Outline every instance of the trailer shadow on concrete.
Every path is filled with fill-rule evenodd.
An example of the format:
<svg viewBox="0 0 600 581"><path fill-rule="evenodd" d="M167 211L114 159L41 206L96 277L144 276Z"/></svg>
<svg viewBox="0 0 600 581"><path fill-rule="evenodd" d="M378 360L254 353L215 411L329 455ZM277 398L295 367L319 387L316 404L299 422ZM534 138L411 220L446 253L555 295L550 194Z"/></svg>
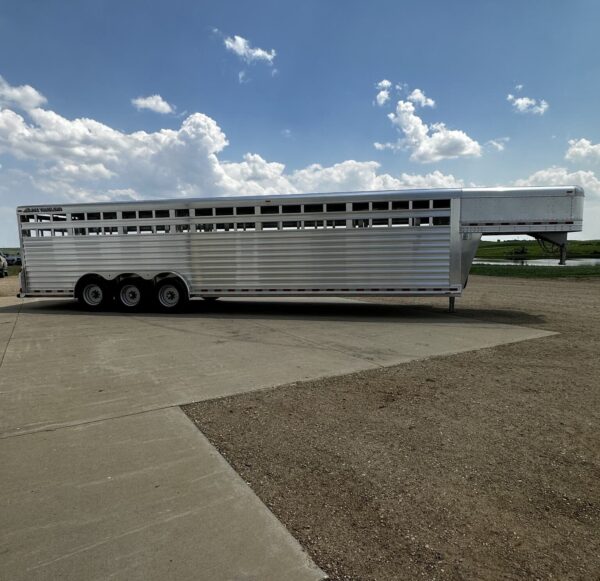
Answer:
<svg viewBox="0 0 600 581"><path fill-rule="evenodd" d="M178 313L162 313L150 306L133 313L123 313L113 305L100 312L88 312L79 302L69 299L27 299L20 304L0 305L0 314L21 312L42 315L117 317L142 316L146 318L175 319L216 317L221 318L258 318L272 320L293 320L333 321L374 322L378 320L389 322L393 320L408 323L415 319L420 321L424 319L449 324L459 319L463 325L467 321L487 322L531 326L539 326L546 322L545 317L518 310L500 309L484 309L458 305L455 314L448 313L445 300L430 299L433 304L403 304L401 299L382 299L390 302L381 303L378 297L353 300L333 297L325 299L312 298L294 299L261 298L255 299L231 298L214 301L193 300Z"/></svg>

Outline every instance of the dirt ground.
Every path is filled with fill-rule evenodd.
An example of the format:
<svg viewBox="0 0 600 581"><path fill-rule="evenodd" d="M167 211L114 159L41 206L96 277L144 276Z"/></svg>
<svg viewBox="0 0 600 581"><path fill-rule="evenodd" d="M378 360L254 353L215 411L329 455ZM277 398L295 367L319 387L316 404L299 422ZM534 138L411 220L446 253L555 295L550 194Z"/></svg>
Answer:
<svg viewBox="0 0 600 581"><path fill-rule="evenodd" d="M19 291L19 276L10 276L8 277L0 278L0 297L11 296L16 296Z"/></svg>
<svg viewBox="0 0 600 581"><path fill-rule="evenodd" d="M463 297L457 301L457 315L558 331L558 336L432 359L185 406L186 412L308 551L318 565L336 580L464 579L600 579L600 280L556 280L473 277ZM407 312L408 306L423 312L444 311L445 300L387 300L395 313Z"/></svg>

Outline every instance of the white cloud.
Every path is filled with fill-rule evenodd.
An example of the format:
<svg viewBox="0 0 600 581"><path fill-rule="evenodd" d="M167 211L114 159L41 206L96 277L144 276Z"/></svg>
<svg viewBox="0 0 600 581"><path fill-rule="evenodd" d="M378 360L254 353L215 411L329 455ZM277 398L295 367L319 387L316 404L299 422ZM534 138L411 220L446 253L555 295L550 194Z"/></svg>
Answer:
<svg viewBox="0 0 600 581"><path fill-rule="evenodd" d="M48 101L42 94L32 87L28 85L16 86L12 86L7 83L4 78L0 75L0 108L7 107L16 107L20 109L27 110L40 106Z"/></svg>
<svg viewBox="0 0 600 581"><path fill-rule="evenodd" d="M421 89L416 88L408 95L407 100L412 102L422 107L434 107L436 102L432 99L427 97Z"/></svg>
<svg viewBox="0 0 600 581"><path fill-rule="evenodd" d="M564 158L570 161L593 161L597 162L600 161L600 144L593 144L590 140L583 138L576 140L568 140L569 147Z"/></svg>
<svg viewBox="0 0 600 581"><path fill-rule="evenodd" d="M172 113L174 112L174 108L159 95L155 94L147 97L139 97L131 100L132 105L138 110L147 109L154 112L163 114Z"/></svg>
<svg viewBox="0 0 600 581"><path fill-rule="evenodd" d="M142 132L124 133L90 119L69 120L51 111L37 109L32 112L32 123L10 110L0 112L0 151L33 163L35 170L30 173L14 174L23 186L9 188L11 192L24 191L47 199L79 201L165 197L208 196L232 194L270 194L315 191L364 190L410 187L443 187L458 186L463 183L454 177L437 171L426 175L410 174L391 175L379 172L378 162L349 160L327 167L317 164L287 173L284 164L267 161L257 154L247 153L241 162L223 162L217 157L228 144L226 137L214 120L198 112L185 119L178 130L165 129L152 133Z"/></svg>
<svg viewBox="0 0 600 581"><path fill-rule="evenodd" d="M28 171L12 168L3 168L0 174L0 205L9 207L24 203L58 202L63 201L79 202L241 194L270 194L315 191L367 190L391 188L460 186L462 182L453 176L436 171L425 175L411 174L392 175L381 172L378 162L347 160L329 167L316 164L294 171L287 171L284 164L267 160L255 153L247 153L240 162L222 161L219 157L228 144L226 136L215 121L202 113L193 113L183 120L179 128L126 133L89 118L68 119L50 110L34 108L24 116L8 108L0 111L0 153L26 166ZM15 235L12 220L7 227Z"/></svg>
<svg viewBox="0 0 600 581"><path fill-rule="evenodd" d="M398 177L398 188L455 188L464 187L464 183L462 179L456 177L451 174L444 174L438 170L425 174L413 174L401 173Z"/></svg>
<svg viewBox="0 0 600 581"><path fill-rule="evenodd" d="M510 137L501 137L493 139L486 141L486 145L492 149L499 152L504 151L507 143L510 141Z"/></svg>
<svg viewBox="0 0 600 581"><path fill-rule="evenodd" d="M512 105L514 111L520 113L526 114L543 115L548 110L549 106L548 102L543 99L538 100L528 97L516 97L512 94L508 94L507 99Z"/></svg>
<svg viewBox="0 0 600 581"><path fill-rule="evenodd" d="M10 109L0 110L0 153L7 153L18 159L31 160L38 167L34 175L39 183L43 182L45 189L67 197L82 190L89 192L89 198L93 199L109 190L132 189L150 197L165 196L211 195L227 192L228 179L216 156L229 142L214 120L200 113L188 116L178 130L164 129L151 133L144 132L124 133L91 119L69 120L51 111L36 108L30 112L31 124ZM81 192L75 195L81 199Z"/></svg>
<svg viewBox="0 0 600 581"><path fill-rule="evenodd" d="M596 201L600 201L600 181L593 171L585 171L581 170L570 172L565 167L553 166L538 171L523 179L515 180L515 186L551 186L578 185L583 187L585 191L586 197Z"/></svg>
<svg viewBox="0 0 600 581"><path fill-rule="evenodd" d="M515 91L519 92L523 89L524 85L522 84L518 84L516 85L515 86Z"/></svg>
<svg viewBox="0 0 600 581"><path fill-rule="evenodd" d="M257 47L252 47L248 40L235 34L233 37L226 37L224 40L224 44L227 50L232 52L249 64L262 61L272 65L276 56L276 51L272 49L268 51Z"/></svg>
<svg viewBox="0 0 600 581"><path fill-rule="evenodd" d="M387 115L393 125L403 134L403 138L394 143L375 143L374 147L379 150L386 149L407 149L411 151L410 160L422 163L430 163L446 159L451 159L461 157L479 157L481 153L481 145L461 130L452 130L447 128L444 123L435 123L428 126L415 112L415 107L412 102L399 100L397 104L396 111Z"/></svg>
<svg viewBox="0 0 600 581"><path fill-rule="evenodd" d="M389 101L390 97L390 94L388 90L382 89L377 93L376 98L376 103L380 106L382 106Z"/></svg>
<svg viewBox="0 0 600 581"><path fill-rule="evenodd" d="M247 74L246 71L243 70L238 73L238 81L240 84L244 84L249 82L250 79L247 78Z"/></svg>
<svg viewBox="0 0 600 581"><path fill-rule="evenodd" d="M378 92L375 98L377 105L382 106L390 100L392 84L390 80L384 79L375 84ZM435 101L425 95L425 94L420 88L415 88L405 99L420 107L435 107ZM399 93L407 92L409 87L405 84L397 84L395 87Z"/></svg>
<svg viewBox="0 0 600 581"><path fill-rule="evenodd" d="M324 167L319 164L314 164L291 174L289 180L299 192L320 191L340 191L393 189L419 187L459 187L463 183L451 175L447 175L437 171L426 175L410 174L403 173L396 177L386 174L378 174L379 164L374 161L362 161L348 160L329 167Z"/></svg>
<svg viewBox="0 0 600 581"><path fill-rule="evenodd" d="M390 150L395 150L400 148L398 147L396 143L386 142L385 143L379 142L374 142L373 145L375 149L379 151Z"/></svg>

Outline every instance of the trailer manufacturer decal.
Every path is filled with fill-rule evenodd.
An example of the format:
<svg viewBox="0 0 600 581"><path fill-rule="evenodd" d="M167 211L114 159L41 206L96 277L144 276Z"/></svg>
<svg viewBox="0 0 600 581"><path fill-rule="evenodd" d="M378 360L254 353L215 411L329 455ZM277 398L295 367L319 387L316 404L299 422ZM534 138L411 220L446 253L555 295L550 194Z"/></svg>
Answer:
<svg viewBox="0 0 600 581"><path fill-rule="evenodd" d="M19 209L19 213L39 213L62 212L64 208L55 206L57 207L27 207L23 209Z"/></svg>

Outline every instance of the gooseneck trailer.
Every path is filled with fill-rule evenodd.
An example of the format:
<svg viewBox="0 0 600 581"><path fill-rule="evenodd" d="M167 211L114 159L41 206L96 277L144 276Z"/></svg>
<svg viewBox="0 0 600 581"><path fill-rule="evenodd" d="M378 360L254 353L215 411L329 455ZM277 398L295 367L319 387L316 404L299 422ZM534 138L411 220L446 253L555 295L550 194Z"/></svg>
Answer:
<svg viewBox="0 0 600 581"><path fill-rule="evenodd" d="M191 199L17 207L17 216L22 256L21 297L75 297L90 309L101 309L114 300L123 310L134 310L151 300L164 311L176 310L189 299L226 297L273 296L449 296L451 307L466 285L469 271L482 235L526 234L559 246L564 260L568 232L582 231L583 189L573 186L555 187L432 189Z"/></svg>

